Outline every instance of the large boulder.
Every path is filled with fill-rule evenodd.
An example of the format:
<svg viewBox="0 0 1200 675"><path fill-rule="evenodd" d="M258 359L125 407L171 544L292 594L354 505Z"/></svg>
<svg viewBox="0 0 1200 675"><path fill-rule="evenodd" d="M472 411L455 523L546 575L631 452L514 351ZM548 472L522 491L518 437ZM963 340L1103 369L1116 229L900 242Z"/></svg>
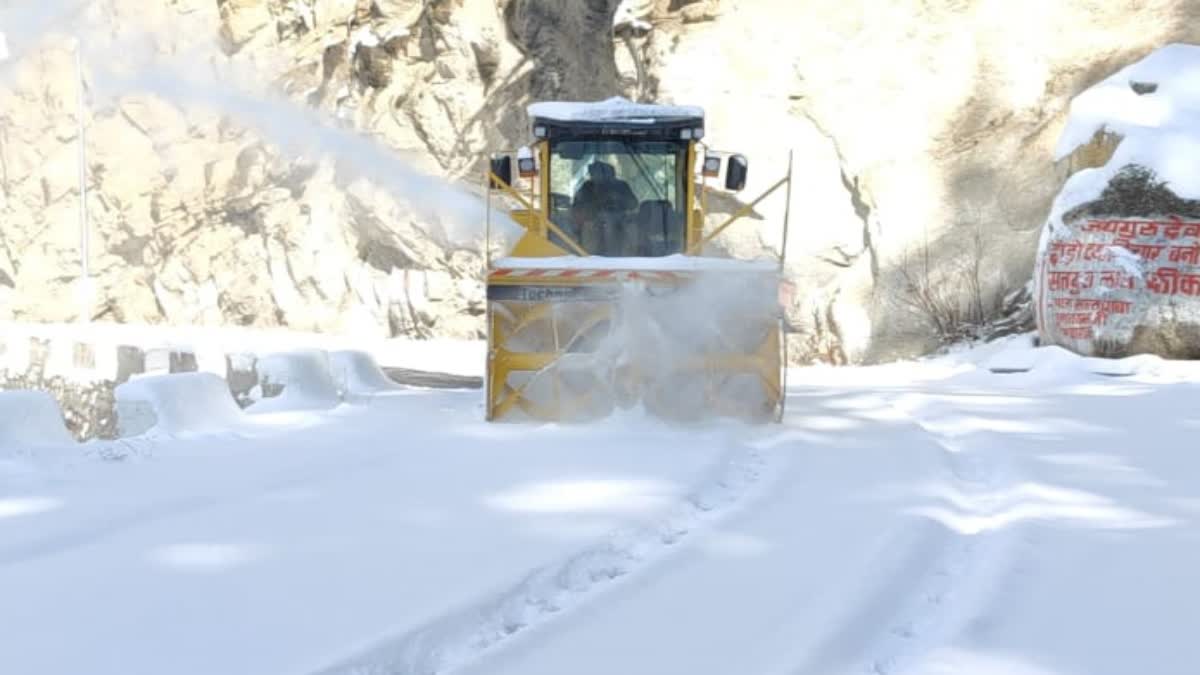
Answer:
<svg viewBox="0 0 1200 675"><path fill-rule="evenodd" d="M1151 353L1170 358L1200 358L1200 201L1180 199L1144 167L1128 166L1111 181L1101 197L1064 215L1062 225L1049 233L1037 270L1037 309L1039 330L1043 344L1056 344L1085 355L1121 357L1137 353Z"/></svg>
<svg viewBox="0 0 1200 675"><path fill-rule="evenodd" d="M1059 195L1042 237L1034 279L1038 328L1043 343L1059 345L1085 355L1120 356L1146 352L1172 358L1200 358L1200 176L1195 172L1200 134L1200 47L1172 45L1121 71L1077 98L1059 150L1061 160L1076 171Z"/></svg>

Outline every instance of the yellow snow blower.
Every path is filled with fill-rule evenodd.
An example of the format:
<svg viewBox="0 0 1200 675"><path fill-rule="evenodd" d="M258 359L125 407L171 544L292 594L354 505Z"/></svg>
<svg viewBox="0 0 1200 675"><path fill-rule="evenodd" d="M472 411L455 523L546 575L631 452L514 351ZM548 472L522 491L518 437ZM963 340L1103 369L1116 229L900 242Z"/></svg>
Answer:
<svg viewBox="0 0 1200 675"><path fill-rule="evenodd" d="M744 156L715 152L704 145L704 111L700 108L639 104L615 98L597 103L537 103L528 108L534 140L527 148L491 155L486 177L488 207L487 316L488 336L487 419L585 422L640 405L653 415L679 421L729 417L765 422L783 415L786 353L779 299L790 203L785 210L780 252L765 259L743 260L713 255L715 238L778 190L786 188L790 202L791 170L761 196L735 210L722 224L705 231L710 181L723 180L724 191L739 192L746 187L748 163ZM503 257L492 259L493 217L520 225L519 236Z"/></svg>

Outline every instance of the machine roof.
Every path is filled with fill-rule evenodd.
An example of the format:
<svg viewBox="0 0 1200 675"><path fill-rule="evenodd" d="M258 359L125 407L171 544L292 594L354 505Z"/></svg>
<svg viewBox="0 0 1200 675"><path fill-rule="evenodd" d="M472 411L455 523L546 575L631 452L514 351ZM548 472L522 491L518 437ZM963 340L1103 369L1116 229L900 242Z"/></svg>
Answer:
<svg viewBox="0 0 1200 675"><path fill-rule="evenodd" d="M641 124L651 125L664 122L679 122L693 120L703 123L705 113L704 109L696 106L677 106L636 103L620 97L615 97L604 101L594 102L541 102L530 105L527 111L530 118L560 123Z"/></svg>

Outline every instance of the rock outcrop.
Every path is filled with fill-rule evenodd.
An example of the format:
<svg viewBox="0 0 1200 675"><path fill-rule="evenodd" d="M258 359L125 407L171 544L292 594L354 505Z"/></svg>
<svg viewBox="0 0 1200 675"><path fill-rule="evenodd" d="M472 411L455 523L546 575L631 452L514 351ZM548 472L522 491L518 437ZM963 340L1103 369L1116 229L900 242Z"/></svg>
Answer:
<svg viewBox="0 0 1200 675"><path fill-rule="evenodd" d="M1070 168L1053 161L1053 144L1074 94L1164 42L1200 40L1200 7L1180 0L1148 0L1135 7L1073 0L891 5L863 1L677 0L184 0L162 3L116 0L91 8L84 64L89 241L82 241L79 214L79 80L71 40L52 33L2 67L0 109L0 319L71 320L84 311L99 321L271 325L383 335L472 336L481 334L483 300L478 247L451 243L414 190L391 189L388 168L363 172L361 153L336 145L288 147L289 115L259 112L214 91L112 88L102 72L109 61L139 63L128 54L105 54L92 43L116 29L147 34L152 64L188 62L258 74L297 111L312 108L343 132L358 132L417 170L474 185L486 150L518 146L527 136L524 106L532 99L625 97L705 106L712 144L752 158L750 197L781 175L794 151L797 177L788 257L797 292L789 314L796 360L875 361L922 352L994 318L1009 291L1024 286L1031 273L1039 226ZM758 209L760 233L745 230L722 244L745 249L778 246L783 199ZM739 207L735 200L715 200L714 219ZM89 249L85 284L80 249Z"/></svg>
<svg viewBox="0 0 1200 675"><path fill-rule="evenodd" d="M1055 203L1043 233L1034 280L1039 333L1043 343L1059 345L1085 355L1120 356L1147 352L1169 358L1200 359L1200 177L1191 158L1200 150L1200 88L1191 74L1200 66L1200 47L1176 44L1158 50L1089 89L1072 103L1071 115L1057 153L1072 174Z"/></svg>

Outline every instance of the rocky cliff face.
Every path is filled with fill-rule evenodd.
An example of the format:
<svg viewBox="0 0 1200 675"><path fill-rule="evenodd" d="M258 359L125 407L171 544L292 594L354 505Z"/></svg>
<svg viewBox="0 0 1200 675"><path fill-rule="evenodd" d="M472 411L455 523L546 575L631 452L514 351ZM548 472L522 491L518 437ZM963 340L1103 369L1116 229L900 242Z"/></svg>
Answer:
<svg viewBox="0 0 1200 675"><path fill-rule="evenodd" d="M746 153L753 160L749 197L784 173L790 150L797 166L788 260L799 291L790 310L795 358L869 362L917 352L968 331L1030 277L1038 230L1069 168L1052 162L1053 146L1072 95L1165 42L1200 40L1200 5L1180 0L1127 3L1005 1L916 3L833 0L180 0L148 6L134 0L97 0L71 25L11 51L0 82L0 319L73 320L81 311L111 321L268 325L381 334L472 336L482 331L481 263L474 247L450 240L402 172L351 144L288 145L293 116L311 108L420 170L475 184L482 152L517 146L527 137L524 104L539 98L597 99L613 95L705 106L714 147ZM291 104L260 108L196 86L113 87L103 70L132 56L88 46L132 31L144 34L166 80L180 63L250 72ZM78 171L79 84L70 32L86 35L83 65L90 287L81 283ZM727 246L773 245L779 239L783 200L759 208L761 235L746 231Z"/></svg>

